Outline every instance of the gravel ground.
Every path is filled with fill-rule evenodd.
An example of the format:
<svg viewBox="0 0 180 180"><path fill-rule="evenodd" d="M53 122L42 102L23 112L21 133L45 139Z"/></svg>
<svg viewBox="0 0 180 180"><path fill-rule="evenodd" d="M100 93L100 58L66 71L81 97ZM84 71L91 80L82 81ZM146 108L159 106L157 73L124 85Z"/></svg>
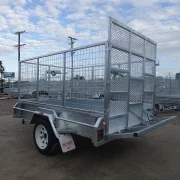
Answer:
<svg viewBox="0 0 180 180"><path fill-rule="evenodd" d="M176 121L169 122L172 124L176 124L180 125L180 111L176 110L171 110L167 111L161 112L156 115L159 117L165 117L172 116L176 116Z"/></svg>
<svg viewBox="0 0 180 180"><path fill-rule="evenodd" d="M21 179L26 180L42 180L46 179L57 180L102 180L144 180L180 180L180 126L175 123L171 123L150 133L142 138L138 138L117 140L97 148L92 145L87 139L81 138L75 138L77 149L68 153L64 154L59 153L53 156L45 156L40 154L35 148L32 137L33 125L26 124L22 125L20 119L13 119L11 115L1 115L0 120L1 124L0 129L0 180L17 180ZM180 117L180 112L173 111L164 114L168 116L176 114ZM8 102L13 104L13 102L9 101Z"/></svg>
<svg viewBox="0 0 180 180"><path fill-rule="evenodd" d="M13 113L13 107L14 105L17 101L17 99L9 99L7 100L0 100L0 115L9 115Z"/></svg>

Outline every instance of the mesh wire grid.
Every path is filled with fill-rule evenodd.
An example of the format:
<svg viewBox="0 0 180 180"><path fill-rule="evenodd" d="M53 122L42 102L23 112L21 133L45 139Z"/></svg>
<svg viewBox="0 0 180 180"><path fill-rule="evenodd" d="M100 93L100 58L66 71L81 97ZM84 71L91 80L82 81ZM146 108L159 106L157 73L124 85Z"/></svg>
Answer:
<svg viewBox="0 0 180 180"><path fill-rule="evenodd" d="M128 30L122 27L117 25L117 24L112 22L111 29L111 42L117 45L118 46L120 46L128 49L129 47L129 38L130 34Z"/></svg>
<svg viewBox="0 0 180 180"><path fill-rule="evenodd" d="M129 128L139 124L141 123L141 120L137 117L141 117L142 110L142 106L140 105L135 105L131 107L130 106L130 110L133 112L133 113L130 112L129 113L128 126ZM136 115L138 116L136 116L133 114L134 112Z"/></svg>
<svg viewBox="0 0 180 180"><path fill-rule="evenodd" d="M143 54L144 50L144 39L141 37L133 33L132 32L131 45L131 50L136 52L140 54Z"/></svg>
<svg viewBox="0 0 180 180"><path fill-rule="evenodd" d="M110 107L110 116L117 116L123 113L129 113L128 120L128 128L141 123L141 120L137 117L142 117L142 107L153 107L154 83L154 77L150 76L155 74L155 67L156 49L156 45L149 41L145 39L145 37L133 32L133 30L118 23L112 20L111 23L110 36L110 40L112 44L111 53L111 68L117 68L117 73L111 74L110 85L110 92L116 92L116 102L113 102L112 96L111 94ZM117 118L109 121L109 133L110 133L117 130L117 125L118 123L126 127L126 125L121 118ZM129 103L126 100L122 101L119 97L123 97L125 100L127 96L123 93L126 92L129 94ZM122 71L124 69L130 72L126 73ZM136 116L128 111L130 110L134 112ZM130 57L130 67L128 66ZM130 76L127 74L130 73ZM113 73L115 70L113 69ZM124 103L122 106L122 102ZM129 110L127 108L129 106Z"/></svg>
<svg viewBox="0 0 180 180"><path fill-rule="evenodd" d="M156 94L157 98L160 97L165 97L163 98L171 97L175 97L179 98L180 96L179 97L180 91L180 79L177 79L169 77L157 77L156 80Z"/></svg>
<svg viewBox="0 0 180 180"><path fill-rule="evenodd" d="M153 60L157 60L155 59L156 57L156 45L148 41L146 41L145 50L147 59L148 58Z"/></svg>
<svg viewBox="0 0 180 180"><path fill-rule="evenodd" d="M105 70L105 44L101 45L96 45L77 49L72 52L68 51L39 58L39 66L37 66L37 58L28 62L21 63L21 97L27 99L36 100L54 103L68 107L95 111L104 112L104 104ZM153 104L154 79L149 75L155 75L155 61L156 45L145 39L144 36L138 35L128 28L112 22L110 32L112 47L110 46L111 57L110 62L111 60L111 68L113 71L110 76L110 102L109 100L110 115L113 119L109 123L109 132L117 131L118 126L125 128L125 124L126 117L117 118L113 116L129 113L128 105L141 103L141 105L136 105L134 110L132 109L139 117L141 113L143 104ZM134 123L132 114L129 117L129 127L139 123L135 117ZM37 87L39 92L41 92L39 99L36 98L37 94ZM34 91L36 92L34 96L31 95ZM149 91L152 91L151 97Z"/></svg>
<svg viewBox="0 0 180 180"><path fill-rule="evenodd" d="M105 45L98 45L87 48L77 50L73 52L68 52L51 55L43 57L29 61L21 63L21 98L25 99L36 100L41 101L47 103L52 103L58 105L62 105L63 95L63 86L65 90L65 101L64 106L95 111L99 111L103 112L104 100L104 81L105 59Z"/></svg>
<svg viewBox="0 0 180 180"><path fill-rule="evenodd" d="M34 92L36 90L37 86L37 60L34 60L30 63L21 63L21 74L20 91L20 98L25 99L31 99L32 97L32 92Z"/></svg>
<svg viewBox="0 0 180 180"><path fill-rule="evenodd" d="M111 134L112 133L119 132L124 129L124 128L126 124L126 117L122 117L118 118L110 120L109 127L109 133Z"/></svg>
<svg viewBox="0 0 180 180"><path fill-rule="evenodd" d="M143 58L135 55L132 55L131 58L131 75L132 77L143 78Z"/></svg>
<svg viewBox="0 0 180 180"><path fill-rule="evenodd" d="M80 49L73 52L73 58L71 52L66 54L66 67L68 70L66 76L66 81L68 85L66 87L66 92L71 95L69 96L71 97L66 97L74 100L72 101L66 101L66 105L75 107L77 104L77 108L79 106L84 106L84 108L95 111L103 111L104 101L103 97L104 89L104 81L105 59L105 48L104 44L99 46L91 47L84 49ZM76 99L81 99L81 101L77 101ZM98 98L98 101L93 101ZM73 59L73 65L72 62L72 57ZM102 94L102 96L99 95Z"/></svg>

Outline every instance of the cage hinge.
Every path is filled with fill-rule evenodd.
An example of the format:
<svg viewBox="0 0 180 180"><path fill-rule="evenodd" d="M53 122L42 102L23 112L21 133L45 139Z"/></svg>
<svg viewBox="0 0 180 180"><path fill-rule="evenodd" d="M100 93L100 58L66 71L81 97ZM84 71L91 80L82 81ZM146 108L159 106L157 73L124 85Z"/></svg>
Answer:
<svg viewBox="0 0 180 180"><path fill-rule="evenodd" d="M111 50L112 48L112 47L111 43L107 43L107 45L105 49L105 52L107 52Z"/></svg>
<svg viewBox="0 0 180 180"><path fill-rule="evenodd" d="M108 116L110 112L109 109L104 109L104 113L107 117Z"/></svg>

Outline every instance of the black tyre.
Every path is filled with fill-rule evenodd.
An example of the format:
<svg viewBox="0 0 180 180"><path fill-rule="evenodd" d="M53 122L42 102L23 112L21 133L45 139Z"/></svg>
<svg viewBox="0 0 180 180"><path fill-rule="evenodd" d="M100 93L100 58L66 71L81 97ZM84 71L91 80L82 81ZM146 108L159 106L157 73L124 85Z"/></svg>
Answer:
<svg viewBox="0 0 180 180"><path fill-rule="evenodd" d="M41 120L37 121L34 127L33 136L36 147L40 153L47 155L50 155L56 153L59 148L59 142L57 138L56 138L49 122L45 119L39 119Z"/></svg>
<svg viewBox="0 0 180 180"><path fill-rule="evenodd" d="M54 76L56 75L56 72L55 71L51 71L51 75Z"/></svg>

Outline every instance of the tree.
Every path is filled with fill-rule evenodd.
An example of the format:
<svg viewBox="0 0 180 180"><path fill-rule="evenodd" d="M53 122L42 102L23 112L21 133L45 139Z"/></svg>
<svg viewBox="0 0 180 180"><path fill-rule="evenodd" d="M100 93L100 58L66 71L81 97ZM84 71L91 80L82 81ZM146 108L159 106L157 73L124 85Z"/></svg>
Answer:
<svg viewBox="0 0 180 180"><path fill-rule="evenodd" d="M3 92L3 83L2 74L4 73L5 69L2 63L2 61L0 61L0 69L1 79L0 83L1 81L1 92Z"/></svg>

